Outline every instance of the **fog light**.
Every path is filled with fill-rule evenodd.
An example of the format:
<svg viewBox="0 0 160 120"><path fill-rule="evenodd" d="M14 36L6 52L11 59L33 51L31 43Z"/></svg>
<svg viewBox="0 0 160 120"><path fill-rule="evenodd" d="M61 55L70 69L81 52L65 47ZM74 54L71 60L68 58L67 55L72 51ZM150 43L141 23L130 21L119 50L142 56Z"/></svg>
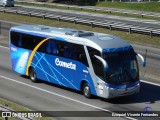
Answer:
<svg viewBox="0 0 160 120"><path fill-rule="evenodd" d="M111 90L117 90L114 88L108 88Z"/></svg>

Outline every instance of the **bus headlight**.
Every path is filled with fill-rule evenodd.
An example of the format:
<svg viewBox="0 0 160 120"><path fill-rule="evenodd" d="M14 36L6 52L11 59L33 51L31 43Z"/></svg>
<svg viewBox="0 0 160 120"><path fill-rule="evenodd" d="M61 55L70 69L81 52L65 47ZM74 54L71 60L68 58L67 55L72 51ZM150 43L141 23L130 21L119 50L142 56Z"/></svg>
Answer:
<svg viewBox="0 0 160 120"><path fill-rule="evenodd" d="M109 90L113 90L112 91L117 89L113 88L109 88Z"/></svg>
<svg viewBox="0 0 160 120"><path fill-rule="evenodd" d="M98 88L103 90L105 88L101 85L98 85Z"/></svg>

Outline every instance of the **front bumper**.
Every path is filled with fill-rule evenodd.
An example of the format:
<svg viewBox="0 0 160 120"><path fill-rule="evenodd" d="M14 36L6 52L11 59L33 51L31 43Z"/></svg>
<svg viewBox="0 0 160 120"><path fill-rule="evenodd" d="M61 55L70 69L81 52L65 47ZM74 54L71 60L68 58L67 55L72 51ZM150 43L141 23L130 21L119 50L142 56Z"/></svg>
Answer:
<svg viewBox="0 0 160 120"><path fill-rule="evenodd" d="M136 84L135 82L132 86L122 85L120 88L118 85L115 87L108 86L106 85L102 87L99 87L98 93L97 95L103 98L113 98L117 97L126 96L134 94L139 93L140 89L140 84L138 81Z"/></svg>

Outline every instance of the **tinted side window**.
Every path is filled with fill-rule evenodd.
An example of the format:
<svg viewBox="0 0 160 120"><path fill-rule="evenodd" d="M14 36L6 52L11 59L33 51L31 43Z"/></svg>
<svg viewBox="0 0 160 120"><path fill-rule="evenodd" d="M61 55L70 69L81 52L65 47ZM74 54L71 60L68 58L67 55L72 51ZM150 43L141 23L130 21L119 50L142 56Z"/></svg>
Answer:
<svg viewBox="0 0 160 120"><path fill-rule="evenodd" d="M40 52L47 53L48 54L57 55L58 50L57 45L53 39L50 39L48 40L41 45L38 50Z"/></svg>
<svg viewBox="0 0 160 120"><path fill-rule="evenodd" d="M33 49L33 42L32 44L33 40L32 42L33 38L31 35L23 34L21 34L20 37L21 43L21 47L27 49L31 49L29 50Z"/></svg>
<svg viewBox="0 0 160 120"><path fill-rule="evenodd" d="M72 55L72 59L76 60L81 62L87 66L89 66L88 63L86 55L84 48L84 47L85 46L81 45L74 44L74 49Z"/></svg>
<svg viewBox="0 0 160 120"><path fill-rule="evenodd" d="M19 33L15 32L11 32L10 37L11 35L10 40L11 38L11 43L16 46L19 47L21 46L21 41L19 41L19 36L20 38Z"/></svg>
<svg viewBox="0 0 160 120"><path fill-rule="evenodd" d="M93 67L94 71L97 76L103 80L105 79L104 71L104 67L101 61L95 58L92 59L94 60Z"/></svg>
<svg viewBox="0 0 160 120"><path fill-rule="evenodd" d="M104 80L104 70L103 72L104 68L104 67L101 61L99 61L96 57L95 59L94 55L101 56L100 51L97 50L93 48L89 47L87 47L91 61L93 66L94 72L97 76L103 80Z"/></svg>
<svg viewBox="0 0 160 120"><path fill-rule="evenodd" d="M87 66L88 66L88 62L86 56L84 48L84 46L82 45L75 44L62 41L58 41L53 39L51 39L42 44L38 50L39 51L45 53L54 55L70 59L73 59L78 61L86 65Z"/></svg>
<svg viewBox="0 0 160 120"><path fill-rule="evenodd" d="M100 51L97 50L91 47L87 47L88 52L92 63L93 65L95 61L94 60L94 55L101 56L101 55Z"/></svg>
<svg viewBox="0 0 160 120"><path fill-rule="evenodd" d="M44 39L45 39L45 38L37 36L35 36L27 34L15 32L11 32L11 43L18 47L24 48L27 49L32 50L36 47L38 43Z"/></svg>
<svg viewBox="0 0 160 120"><path fill-rule="evenodd" d="M67 43L68 42L60 41L56 41L57 46L58 50L58 51L57 55L62 57L69 58L71 57L69 57L70 55L68 54L72 54L72 51L70 51L69 47Z"/></svg>
<svg viewBox="0 0 160 120"><path fill-rule="evenodd" d="M49 54L56 55L62 57L68 58L70 59L72 55L73 47L74 46L70 43L65 42L61 41L53 40L55 39L51 39L49 40L48 40L44 43L42 44L38 50L38 51Z"/></svg>

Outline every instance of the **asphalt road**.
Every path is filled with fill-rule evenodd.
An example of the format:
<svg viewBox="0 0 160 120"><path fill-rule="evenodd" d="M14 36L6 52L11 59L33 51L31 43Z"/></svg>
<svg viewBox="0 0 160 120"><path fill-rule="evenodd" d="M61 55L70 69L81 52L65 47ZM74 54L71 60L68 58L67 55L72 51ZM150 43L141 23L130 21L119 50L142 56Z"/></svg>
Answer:
<svg viewBox="0 0 160 120"><path fill-rule="evenodd" d="M139 53L143 55L144 56L145 56L146 48L147 50L146 62L146 66L144 69L141 65L141 61L139 59L139 63L140 73L141 77L149 78L146 80L153 82L158 82L160 79L160 73L159 75L160 67L160 48L159 48L155 46L148 46L144 44L142 45L136 44L132 44L137 53Z"/></svg>
<svg viewBox="0 0 160 120"><path fill-rule="evenodd" d="M38 83L32 83L29 79L22 77L11 71L9 53L9 49L0 46L0 97L15 102L19 104L27 107L34 110L43 111L96 111L98 110L105 111L107 112L105 113L110 115L110 111L143 111L146 106L147 106L151 107L153 111L160 111L160 94L157 92L160 91L160 85L156 85L149 84L142 82L141 85L141 92L138 94L130 97L124 98L119 98L108 100L95 97L92 99L87 99L82 95L78 92L51 84L42 82ZM91 120L97 119L101 120L106 119L111 119L116 120L117 118L111 117L113 118L99 117L101 118L93 117L95 118L90 117L84 118L85 117L81 118L75 118L78 119L86 119L88 120L93 119ZM144 120L159 120L160 118L151 117L145 118L140 117L137 119ZM66 117L64 118L56 118L59 119L76 119L74 118ZM118 118L120 119L127 119L125 118ZM159 83L160 84L160 81L156 81ZM84 113L82 112L82 117Z"/></svg>

